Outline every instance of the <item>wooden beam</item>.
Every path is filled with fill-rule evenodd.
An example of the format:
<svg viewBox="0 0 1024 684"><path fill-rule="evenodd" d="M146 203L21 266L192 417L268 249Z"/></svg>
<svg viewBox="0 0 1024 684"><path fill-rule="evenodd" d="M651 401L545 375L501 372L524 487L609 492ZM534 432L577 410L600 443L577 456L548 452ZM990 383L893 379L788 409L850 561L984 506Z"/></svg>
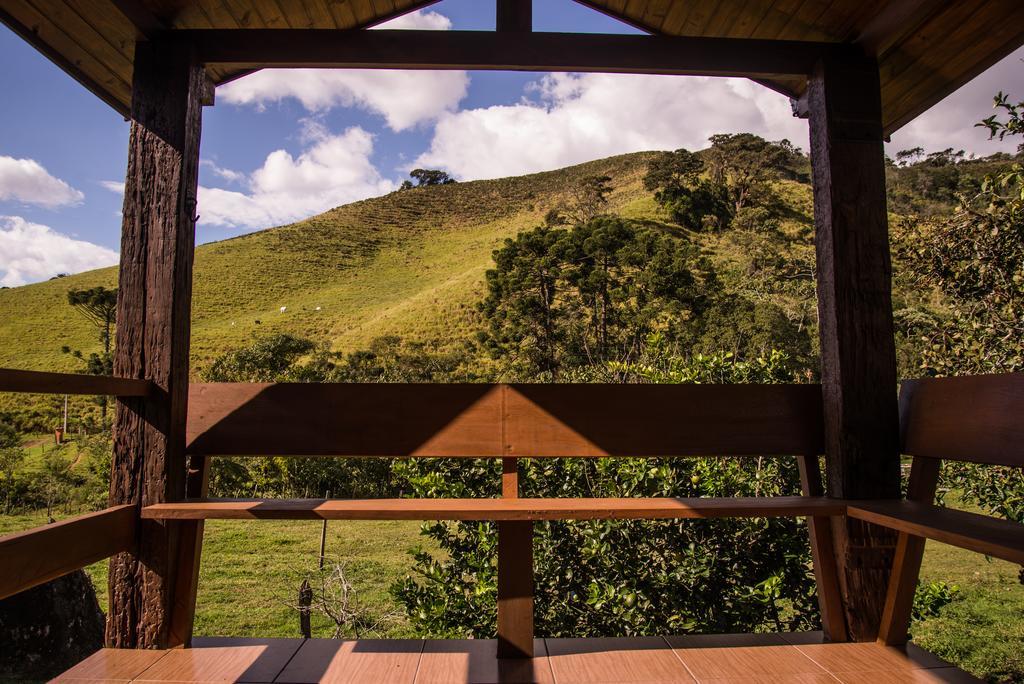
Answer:
<svg viewBox="0 0 1024 684"><path fill-rule="evenodd" d="M150 380L159 391L147 399L120 399L117 406L110 495L111 504L131 504L139 507L182 498L185 494L185 427L188 387L191 299L200 130L205 69L188 46L152 40L136 43L131 127L124 203L117 315L117 347L114 364L116 375ZM146 522L140 532L137 554L119 556L111 561L107 646L133 648L163 648L174 644L170 629L181 528L173 524Z"/></svg>
<svg viewBox="0 0 1024 684"><path fill-rule="evenodd" d="M188 449L192 454L231 455L490 457L781 455L824 452L821 389L815 385L605 385L367 384L262 384L216 383L193 385L189 404Z"/></svg>
<svg viewBox="0 0 1024 684"><path fill-rule="evenodd" d="M891 294L891 267L888 236L879 72L873 58L822 59L807 83L815 215L819 324L821 346L825 441L830 495L839 498L900 498L899 444L896 396L896 364ZM852 520L834 522L836 547L848 629L853 640L874 640L880 619L896 540L891 531Z"/></svg>
<svg viewBox="0 0 1024 684"><path fill-rule="evenodd" d="M273 67L439 69L636 73L747 77L764 79L806 76L823 55L849 53L851 47L832 43L750 39L566 33L401 30L345 31L319 29L201 29L167 31L168 39L197 45L201 60L208 64L229 64L234 70Z"/></svg>
<svg viewBox="0 0 1024 684"><path fill-rule="evenodd" d="M531 658L534 654L534 610L533 521L498 521L497 603L497 654L499 658ZM519 461L515 458L502 458L502 496L504 501L513 501L519 499Z"/></svg>
<svg viewBox="0 0 1024 684"><path fill-rule="evenodd" d="M902 437L902 452L909 455L1024 468L1024 373L1001 374L907 380L901 385L900 402Z"/></svg>
<svg viewBox="0 0 1024 684"><path fill-rule="evenodd" d="M1008 561L1015 564L1024 565L1024 525L1009 520L912 501L872 501L850 502L849 509L850 516L914 535L930 539Z"/></svg>
<svg viewBox="0 0 1024 684"><path fill-rule="evenodd" d="M169 24L155 14L140 0L110 0L113 4L135 27L140 37L149 38L169 29Z"/></svg>
<svg viewBox="0 0 1024 684"><path fill-rule="evenodd" d="M892 572L879 631L879 640L888 645L901 645L906 643L921 565L925 548L925 538L901 531L898 537ZM941 460L916 457L913 462L909 479L907 496L908 500L927 505L933 504L941 469Z"/></svg>
<svg viewBox="0 0 1024 684"><path fill-rule="evenodd" d="M830 642L844 642L848 639L836 562L834 541L830 517L818 515L808 517L807 520L821 621L825 639ZM798 465L803 496L822 497L824 492L818 454L798 455Z"/></svg>
<svg viewBox="0 0 1024 684"><path fill-rule="evenodd" d="M170 626L170 642L189 647L192 641L204 532L204 520L195 520L180 523L180 537L178 558L176 562L177 571ZM190 456L186 480L186 499L203 499L208 496L211 459L204 456Z"/></svg>
<svg viewBox="0 0 1024 684"><path fill-rule="evenodd" d="M153 386L148 380L76 374L55 373L4 369L0 369L0 392L99 395L106 395L128 397L146 397L152 392Z"/></svg>
<svg viewBox="0 0 1024 684"><path fill-rule="evenodd" d="M0 538L0 599L13 595L134 547L136 535L137 511L134 506L121 505Z"/></svg>
<svg viewBox="0 0 1024 684"><path fill-rule="evenodd" d="M296 499L213 499L149 505L142 510L142 518L152 520L254 519L285 520L513 520L678 519L828 516L843 516L846 509L845 502L826 497L780 497L671 498L441 499L384 499L350 500Z"/></svg>
<svg viewBox="0 0 1024 684"><path fill-rule="evenodd" d="M532 11L532 0L496 0L496 28L497 32L528 33L533 30Z"/></svg>

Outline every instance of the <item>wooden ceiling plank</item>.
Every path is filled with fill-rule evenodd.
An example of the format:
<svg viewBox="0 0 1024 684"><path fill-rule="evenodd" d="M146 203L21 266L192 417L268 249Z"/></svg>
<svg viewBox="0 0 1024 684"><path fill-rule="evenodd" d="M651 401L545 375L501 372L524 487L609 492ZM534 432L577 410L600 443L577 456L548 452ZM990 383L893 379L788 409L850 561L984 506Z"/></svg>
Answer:
<svg viewBox="0 0 1024 684"><path fill-rule="evenodd" d="M327 0L329 8L335 21L339 28L344 29L355 28L358 24L358 19L349 0Z"/></svg>
<svg viewBox="0 0 1024 684"><path fill-rule="evenodd" d="M835 40L832 36L826 35L821 29L817 27L817 23L821 17L829 8L832 0L804 0L798 9L778 34L777 38L800 40Z"/></svg>
<svg viewBox="0 0 1024 684"><path fill-rule="evenodd" d="M319 27L336 28L340 28L334 16L329 8L326 0L306 0L306 7L312 20L314 26Z"/></svg>
<svg viewBox="0 0 1024 684"><path fill-rule="evenodd" d="M21 6L25 8L25 15L32 18L24 23L40 30L48 28L53 39L61 43L77 45L84 57L77 66L86 71L90 62L115 76L123 87L130 89L132 66L131 60L119 51L61 0L22 0ZM54 40L46 40L56 47Z"/></svg>
<svg viewBox="0 0 1024 684"><path fill-rule="evenodd" d="M912 67L903 70L883 87L883 105L887 112L887 133L893 132L990 67L1024 43L1024 30L1019 21L1019 8L1012 2L988 4L993 12L986 21L974 25L964 22L947 34L932 34L940 39L945 47L962 57L957 60L951 60L936 64L934 54L926 51ZM901 51L896 48L890 55Z"/></svg>
<svg viewBox="0 0 1024 684"><path fill-rule="evenodd" d="M747 4L746 0L725 0L720 2L716 11L705 30L703 35L716 36L730 36L732 27L737 21L739 17L746 9Z"/></svg>
<svg viewBox="0 0 1024 684"><path fill-rule="evenodd" d="M682 31L696 2L695 0L681 2L674 2L669 10L662 27L662 32L666 34L675 36L682 35Z"/></svg>
<svg viewBox="0 0 1024 684"><path fill-rule="evenodd" d="M143 36L149 36L155 33L168 28L169 24L155 14L140 0L110 0L117 9L136 29ZM100 10L98 14L107 16L107 12Z"/></svg>
<svg viewBox="0 0 1024 684"><path fill-rule="evenodd" d="M650 0L642 14L640 21L660 33L670 10L673 4L671 0Z"/></svg>
<svg viewBox="0 0 1024 684"><path fill-rule="evenodd" d="M204 13L210 22L214 27L237 28L243 28L238 19L222 1L218 0L203 0L202 3Z"/></svg>
<svg viewBox="0 0 1024 684"><path fill-rule="evenodd" d="M772 4L771 0L750 0L744 10L730 29L730 36L738 38L747 38L751 37L757 26L763 21L766 14L770 11Z"/></svg>
<svg viewBox="0 0 1024 684"><path fill-rule="evenodd" d="M369 0L349 0L357 19L357 25L361 26L370 24L378 18Z"/></svg>
<svg viewBox="0 0 1024 684"><path fill-rule="evenodd" d="M800 0L775 0L760 23L756 26L751 35L752 38L769 39L774 39L778 38L782 30L801 5Z"/></svg>
<svg viewBox="0 0 1024 684"><path fill-rule="evenodd" d="M244 28L267 28L267 25L254 5L244 0L220 0L225 8L234 18L239 27Z"/></svg>
<svg viewBox="0 0 1024 684"><path fill-rule="evenodd" d="M134 55L134 44L137 37L138 29L125 17L113 12L99 10L97 0L64 0L68 7L80 17L82 21L90 25L97 34L103 37L108 45L122 55L129 64L129 68Z"/></svg>
<svg viewBox="0 0 1024 684"><path fill-rule="evenodd" d="M865 51L881 59L887 51L913 33L924 23L949 4L949 0L907 0L904 2L890 3L874 16L861 31L854 41L864 46Z"/></svg>
<svg viewBox="0 0 1024 684"><path fill-rule="evenodd" d="M701 36L705 35L705 30L713 14L724 0L714 0L714 2L708 0L699 2L689 16L683 30L683 34L687 36Z"/></svg>
<svg viewBox="0 0 1024 684"><path fill-rule="evenodd" d="M961 65L973 63L995 43L1002 43L1019 29L1019 22L1013 22L1013 15L1019 11L1014 0L1001 4L993 2L986 5L983 12L975 10L960 3L955 3L920 27L917 32L892 50L880 66L883 83L883 104L899 102L907 93L922 89L926 81L937 79L954 79L967 68ZM957 60L949 60L935 49L938 42L946 49L959 56Z"/></svg>
<svg viewBox="0 0 1024 684"><path fill-rule="evenodd" d="M130 97L130 88L113 73L107 72L99 77L82 67L84 63L90 62L90 56L79 46L64 35L54 33L54 28L34 23L29 15L29 20L25 21L25 15L35 13L23 3L8 3L7 7L0 8L0 21L45 56L58 67L123 116L128 117ZM18 13L13 14L10 9Z"/></svg>

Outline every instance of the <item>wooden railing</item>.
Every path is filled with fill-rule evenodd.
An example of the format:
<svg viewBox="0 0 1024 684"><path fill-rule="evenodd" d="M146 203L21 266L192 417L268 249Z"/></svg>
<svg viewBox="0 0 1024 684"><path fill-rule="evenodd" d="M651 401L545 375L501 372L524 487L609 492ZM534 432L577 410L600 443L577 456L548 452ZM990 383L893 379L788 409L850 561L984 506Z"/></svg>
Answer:
<svg viewBox="0 0 1024 684"><path fill-rule="evenodd" d="M0 538L0 600L121 552L132 552L136 547L139 516L138 509L135 505L121 505ZM145 380L85 375L0 369L0 392L103 395L126 397L144 397L152 394L152 383Z"/></svg>
<svg viewBox="0 0 1024 684"><path fill-rule="evenodd" d="M121 506L0 539L0 599L102 558L135 548L142 519L194 522L199 547L204 519L363 519L490 520L498 522L498 637L501 656L530 656L533 642L532 524L538 520L805 516L808 521L823 624L832 640L845 640L846 633L829 518L847 515L900 532L880 638L895 645L904 641L926 537L1024 564L1024 525L933 505L940 459L1024 467L1024 374L907 382L900 393L904 452L914 457L907 500L853 502L824 496L818 456L823 450L821 388L814 385L363 385L297 384L199 384L191 386L186 447L204 471L186 499L139 507ZM490 457L503 459L502 499L265 500L209 499L204 494L209 457L226 455L385 457ZM525 499L518 496L518 458L699 455L736 456L797 456L804 495L786 497ZM147 381L0 370L0 391L108 393L144 397L153 390ZM195 603L195 586L177 600Z"/></svg>

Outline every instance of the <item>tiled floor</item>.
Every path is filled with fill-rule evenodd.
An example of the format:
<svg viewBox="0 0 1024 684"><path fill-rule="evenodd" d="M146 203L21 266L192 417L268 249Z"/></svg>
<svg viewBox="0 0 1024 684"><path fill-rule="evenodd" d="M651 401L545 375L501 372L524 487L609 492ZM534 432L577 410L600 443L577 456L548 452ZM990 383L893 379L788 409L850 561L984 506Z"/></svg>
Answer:
<svg viewBox="0 0 1024 684"><path fill-rule="evenodd" d="M771 635L696 635L663 638L537 639L534 660L497 660L494 640L399 640L197 639L193 648L167 651L100 651L53 681L77 684L225 683L282 684L476 684L538 682L562 684L699 683L722 684L920 684L975 682L979 681L913 645L904 651L871 644L823 644L819 633Z"/></svg>

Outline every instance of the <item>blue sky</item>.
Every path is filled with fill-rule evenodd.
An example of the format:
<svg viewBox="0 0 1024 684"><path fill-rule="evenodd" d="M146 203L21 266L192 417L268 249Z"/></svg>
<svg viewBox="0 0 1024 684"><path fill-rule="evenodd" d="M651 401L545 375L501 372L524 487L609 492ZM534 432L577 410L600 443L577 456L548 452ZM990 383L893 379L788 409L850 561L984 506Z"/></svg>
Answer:
<svg viewBox="0 0 1024 684"><path fill-rule="evenodd" d="M263 71L217 89L217 106L204 109L197 238L201 244L293 221L341 204L392 190L416 166L444 168L460 179L491 178L556 168L614 154L647 149L701 148L711 133L749 131L806 147L806 123L792 118L787 99L745 80L646 76L453 72ZM126 161L128 125L114 112L7 29L0 26L0 92L15 93L0 110L0 285L13 286L116 263L120 229L121 189ZM894 136L890 151L920 145L930 150L954 146L979 154L1015 149L1015 142L993 143L971 125L990 112L991 96L1000 89L1024 99L1023 49L990 70ZM397 27L464 30L493 28L493 5L475 0L445 0L428 9L397 20ZM567 0L535 2L535 30L635 32L629 27Z"/></svg>

